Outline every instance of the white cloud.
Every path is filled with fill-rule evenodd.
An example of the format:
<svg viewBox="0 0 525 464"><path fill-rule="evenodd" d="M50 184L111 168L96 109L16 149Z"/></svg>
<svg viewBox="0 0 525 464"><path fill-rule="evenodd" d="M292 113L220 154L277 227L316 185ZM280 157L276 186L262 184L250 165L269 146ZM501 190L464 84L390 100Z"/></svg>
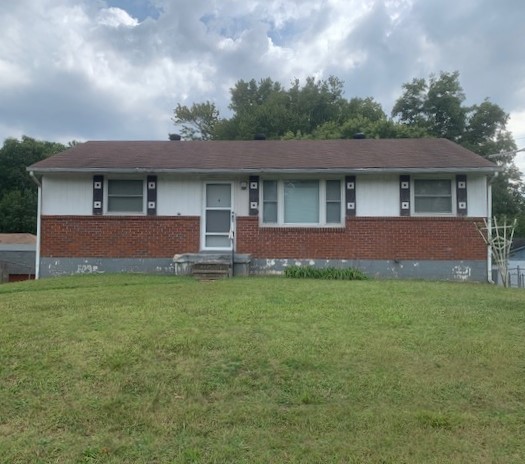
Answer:
<svg viewBox="0 0 525 464"><path fill-rule="evenodd" d="M17 87L27 85L31 83L30 77L22 67L17 63L11 62L4 59L0 59L0 76L3 76L0 80L0 89L3 89L3 91L7 91L11 87Z"/></svg>
<svg viewBox="0 0 525 464"><path fill-rule="evenodd" d="M173 0L18 0L0 2L0 88L3 93L0 103L0 139L23 134L57 141L71 136L78 139L164 139L173 128L170 118L177 103L189 104L209 99L216 102L223 114L227 114L228 90L237 80L270 77L287 85L295 78L337 76L346 82L346 96L372 96L382 103L387 113L401 91L401 84L415 77L426 77L433 72L459 70L461 80L470 103L480 103L486 96L512 114L510 127L516 135L523 134L525 106L525 50L520 41L521 22L525 14L525 3L520 0L507 0L505 7L490 0L477 0L430 2L423 0L234 0L184 2Z"/></svg>
<svg viewBox="0 0 525 464"><path fill-rule="evenodd" d="M126 11L119 8L113 7L105 8L101 10L98 16L98 20L99 24L100 24L112 27L121 27L119 26L133 27L137 26L140 22L135 18L131 17Z"/></svg>

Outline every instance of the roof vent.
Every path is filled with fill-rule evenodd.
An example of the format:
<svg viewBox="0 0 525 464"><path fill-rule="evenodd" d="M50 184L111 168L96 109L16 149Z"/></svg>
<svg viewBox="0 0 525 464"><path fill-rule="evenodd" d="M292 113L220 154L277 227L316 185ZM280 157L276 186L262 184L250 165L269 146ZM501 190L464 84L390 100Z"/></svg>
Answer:
<svg viewBox="0 0 525 464"><path fill-rule="evenodd" d="M175 133L171 133L170 135L169 133L169 140L172 141L180 141L181 139L181 135Z"/></svg>
<svg viewBox="0 0 525 464"><path fill-rule="evenodd" d="M352 138L355 139L365 139L366 137L364 133L362 132L357 132L359 133L355 133Z"/></svg>
<svg viewBox="0 0 525 464"><path fill-rule="evenodd" d="M266 140L266 135L263 133L256 133L254 137L254 140Z"/></svg>

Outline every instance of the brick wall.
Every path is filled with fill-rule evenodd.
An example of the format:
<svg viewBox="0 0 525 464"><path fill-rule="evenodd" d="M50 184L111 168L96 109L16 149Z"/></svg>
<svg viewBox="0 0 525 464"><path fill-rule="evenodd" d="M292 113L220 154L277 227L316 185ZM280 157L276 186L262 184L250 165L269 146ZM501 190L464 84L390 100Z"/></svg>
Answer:
<svg viewBox="0 0 525 464"><path fill-rule="evenodd" d="M347 219L346 228L319 228L259 227L258 217L237 217L237 252L250 254L255 258L365 259L434 260L486 260L486 247L475 226L474 218L435 218L395 217L391 218L361 217ZM198 252L200 247L200 219L196 217L153 217L79 216L43 216L41 227L41 257L83 257L152 258L170 257L176 254Z"/></svg>
<svg viewBox="0 0 525 464"><path fill-rule="evenodd" d="M129 217L105 216L42 216L41 229L41 257L98 257L143 258L170 257L175 254L199 251L200 241L200 217L158 217L136 216Z"/></svg>
<svg viewBox="0 0 525 464"><path fill-rule="evenodd" d="M397 217L388 218L366 217L348 218L346 224L346 228L305 228L259 227L258 217L237 217L237 252L251 254L255 258L368 259L433 260L486 260L486 246L477 229L473 218L443 218Z"/></svg>

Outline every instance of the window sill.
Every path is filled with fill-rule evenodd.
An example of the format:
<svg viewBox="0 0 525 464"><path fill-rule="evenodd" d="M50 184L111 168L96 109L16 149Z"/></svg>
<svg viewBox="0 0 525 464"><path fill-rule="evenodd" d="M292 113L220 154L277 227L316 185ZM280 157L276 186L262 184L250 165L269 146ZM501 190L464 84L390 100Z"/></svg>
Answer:
<svg viewBox="0 0 525 464"><path fill-rule="evenodd" d="M417 212L411 212L412 217L456 217L458 213L453 212L447 213L439 213L425 212L421 212L415 213Z"/></svg>
<svg viewBox="0 0 525 464"><path fill-rule="evenodd" d="M102 214L105 216L145 216L148 214L142 211L138 212L108 212L106 211Z"/></svg>
<svg viewBox="0 0 525 464"><path fill-rule="evenodd" d="M289 223L291 224L285 223L281 224L263 223L259 223L260 228L264 228L275 229L279 228L281 229L285 228L296 229L344 229L346 225L342 223L338 224L299 224Z"/></svg>

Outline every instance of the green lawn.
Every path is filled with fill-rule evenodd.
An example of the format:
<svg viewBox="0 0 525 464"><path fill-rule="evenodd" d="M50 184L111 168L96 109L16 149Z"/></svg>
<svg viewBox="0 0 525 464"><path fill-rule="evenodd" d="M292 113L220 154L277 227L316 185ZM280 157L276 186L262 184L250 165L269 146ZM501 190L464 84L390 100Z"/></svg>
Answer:
<svg viewBox="0 0 525 464"><path fill-rule="evenodd" d="M345 282L270 278L244 278L202 283L187 278L130 275L62 278L0 286L0 463L163 463L168 462L259 463L520 463L525 462L525 291L496 288L487 285L388 281Z"/></svg>

